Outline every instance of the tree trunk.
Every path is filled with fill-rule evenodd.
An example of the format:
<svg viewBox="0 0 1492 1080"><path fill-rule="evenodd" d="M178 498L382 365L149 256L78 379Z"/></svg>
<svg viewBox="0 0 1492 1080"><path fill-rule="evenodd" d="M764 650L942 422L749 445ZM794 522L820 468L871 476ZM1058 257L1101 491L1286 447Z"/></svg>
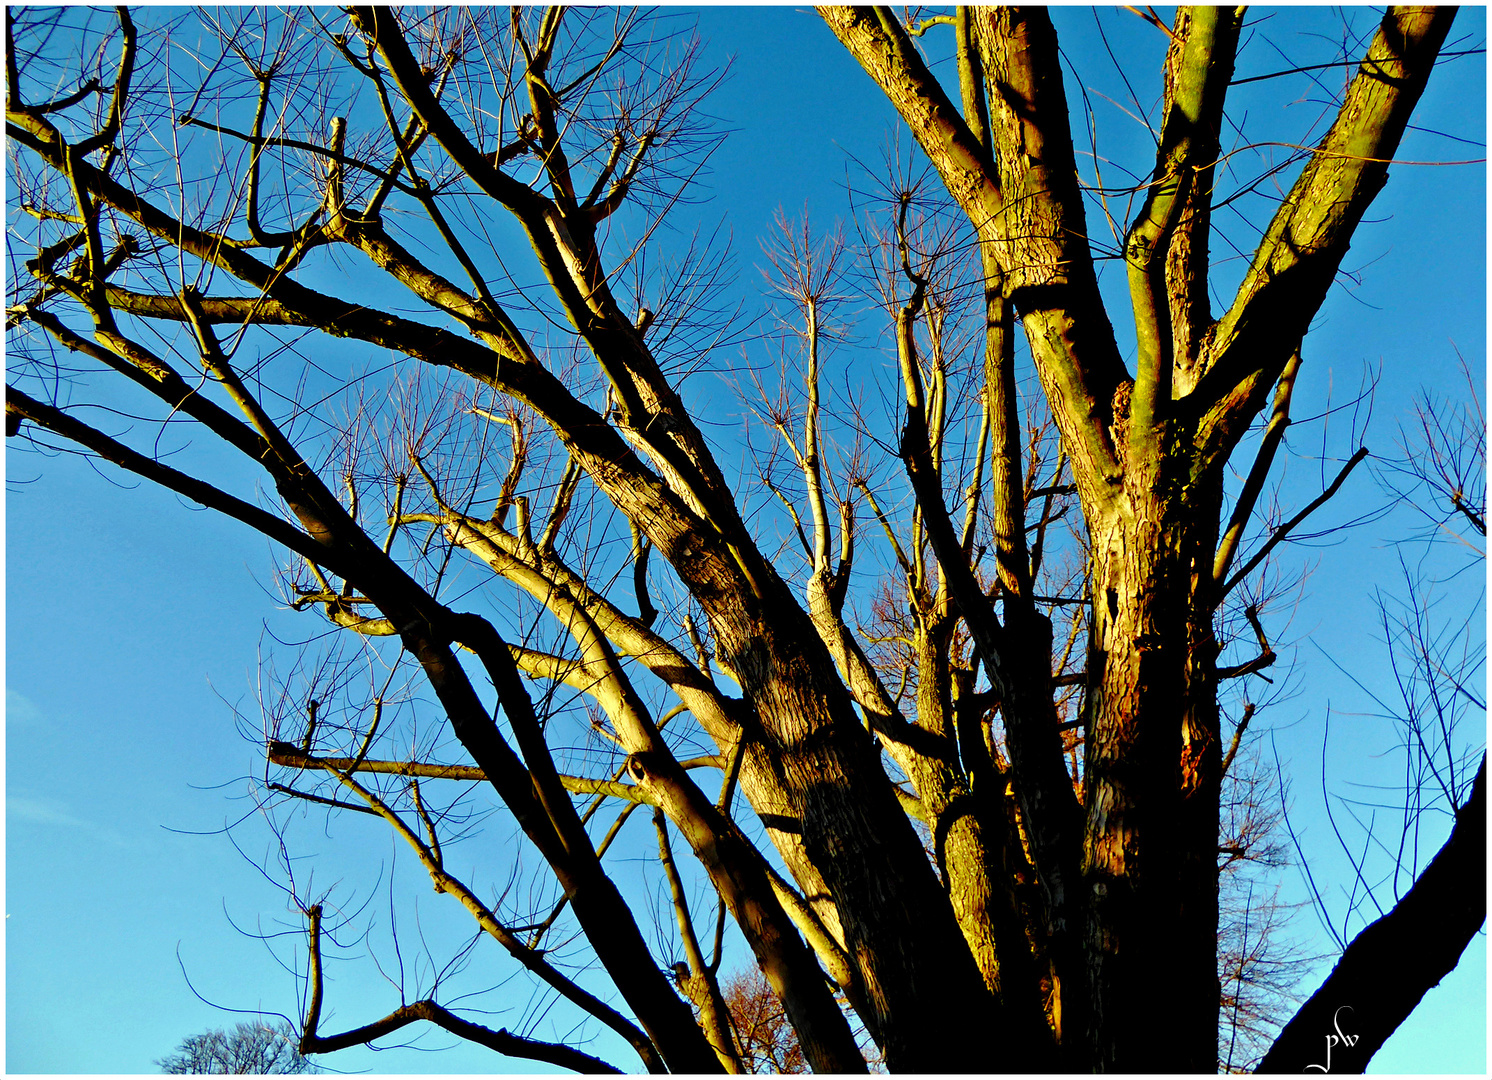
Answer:
<svg viewBox="0 0 1492 1080"><path fill-rule="evenodd" d="M1215 1069L1219 991L1216 972L1218 791L1221 760L1214 668L1217 649L1212 630L1211 554L1216 541L1219 492L1210 492L1196 505L1182 495L1131 491L1130 510L1092 521L1093 628L1090 643L1085 786L1087 790L1083 874L1090 997L1090 1066L1103 1071L1165 1070L1207 1073Z"/></svg>
<svg viewBox="0 0 1492 1080"><path fill-rule="evenodd" d="M768 598L755 602L712 605L709 611L719 651L737 674L762 727L744 734L767 747L797 820L767 823L779 828L800 828L806 852L825 880L840 915L847 952L855 961L890 1069L935 1072L984 1071L992 1065L983 1040L969 1040L969 1031L989 1030L994 1003L908 817L886 784L871 781L884 771L827 651L784 583L774 575L767 579Z"/></svg>

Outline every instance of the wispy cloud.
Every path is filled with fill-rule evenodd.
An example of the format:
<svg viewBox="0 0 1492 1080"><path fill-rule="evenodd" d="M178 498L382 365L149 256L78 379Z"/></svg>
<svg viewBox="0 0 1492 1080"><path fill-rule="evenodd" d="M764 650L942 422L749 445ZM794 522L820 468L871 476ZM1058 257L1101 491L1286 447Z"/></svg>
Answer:
<svg viewBox="0 0 1492 1080"><path fill-rule="evenodd" d="M8 830L22 831L67 830L88 838L94 842L117 848L139 847L139 839L126 836L114 824L78 817L64 801L45 797L34 797L6 792L6 824Z"/></svg>
<svg viewBox="0 0 1492 1080"><path fill-rule="evenodd" d="M53 800L27 798L22 796L8 795L6 799L7 816L14 820L38 824L75 828L94 829L93 824L68 813L63 805Z"/></svg>
<svg viewBox="0 0 1492 1080"><path fill-rule="evenodd" d="M44 722L43 713L30 699L7 686L5 702L5 711L6 725L12 728L23 727L40 727Z"/></svg>

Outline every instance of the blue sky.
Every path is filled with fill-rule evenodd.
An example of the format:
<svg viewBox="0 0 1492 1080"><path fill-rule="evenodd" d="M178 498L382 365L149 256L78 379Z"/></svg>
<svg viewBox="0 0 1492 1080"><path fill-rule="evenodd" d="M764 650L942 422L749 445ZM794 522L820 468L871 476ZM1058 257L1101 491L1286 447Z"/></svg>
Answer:
<svg viewBox="0 0 1492 1080"><path fill-rule="evenodd" d="M6 544L6 1071L11 1072L146 1072L185 1035L240 1019L221 1009L295 1013L297 981L276 961L294 949L283 893L255 864L274 857L270 833L253 822L247 781L259 771L256 747L236 729L233 705L253 715L257 660L279 638L304 636L307 618L284 611L271 574L278 555L265 540L182 499L71 456L48 457L7 453ZM729 133L684 220L729 224L737 290L753 311L761 306L758 242L779 208L826 226L850 213L844 186L881 157L894 117L875 89L811 13L788 8L709 8L698 15L708 60L733 66L707 108ZM1338 401L1356 391L1365 364L1381 374L1374 417L1364 441L1388 454L1405 404L1422 385L1457 393L1457 348L1480 378L1485 369L1485 171L1473 167L1397 167L1348 259L1361 280L1333 292L1309 340L1298 401ZM1392 773L1392 728L1366 716L1372 705L1321 653L1380 694L1384 668L1370 586L1396 587L1392 541L1410 527L1394 513L1321 547L1288 545L1282 557L1311 570L1288 631L1292 695L1259 718L1293 777L1293 818L1317 876L1332 897L1348 873L1320 809L1318 766L1328 704L1333 717L1328 759L1333 780L1367 782ZM1485 937L1479 935L1463 962L1374 1060L1375 1072L1485 1071ZM1412 131L1399 155L1412 161L1481 158L1485 139L1485 58L1469 55L1437 72L1416 122L1469 142ZM348 825L308 849L327 883L384 865L382 884L358 894L378 904L393 887L406 887L424 930L463 933L383 832ZM1086 8L1056 13L1068 55L1090 81L1102 154L1144 168L1144 138ZM1340 37L1340 15L1322 10L1280 13L1258 26L1237 67L1240 77L1282 69ZM337 1068L386 1072L489 1071L518 1065L434 1033L412 1048L339 1054ZM1108 12L1102 24L1144 104L1152 101L1164 39L1137 19ZM1252 84L1247 107L1297 135L1321 107L1305 82ZM391 1009L389 984L332 977L338 1023L361 1024ZM1297 506L1319 491L1321 425L1300 425L1285 498ZM1364 472L1323 513L1323 522L1343 522L1383 501ZM740 405L715 384L699 388L724 428L739 422ZM1467 48L1484 44L1485 12L1465 9L1452 32ZM1330 948L1312 913L1304 909L1292 925L1314 952ZM1450 601L1476 605L1481 572L1456 584ZM867 326L860 341L868 371L876 368L877 327ZM1336 456L1350 434L1337 425L1324 436ZM1295 871L1281 876L1288 898L1305 898ZM241 486L254 483L246 469L217 461ZM1116 293L1110 309L1124 342L1124 310ZM1330 961L1301 983L1308 992Z"/></svg>

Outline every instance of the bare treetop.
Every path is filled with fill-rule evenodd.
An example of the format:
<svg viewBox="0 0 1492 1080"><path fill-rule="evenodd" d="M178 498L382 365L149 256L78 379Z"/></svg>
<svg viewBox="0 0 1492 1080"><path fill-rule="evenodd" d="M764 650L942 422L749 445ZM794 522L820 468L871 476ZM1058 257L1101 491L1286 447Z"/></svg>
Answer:
<svg viewBox="0 0 1492 1080"><path fill-rule="evenodd" d="M228 1030L214 1030L185 1038L176 1051L156 1063L165 1074L230 1075L246 1074L267 1075L294 1075L319 1072L318 1068L297 1050L298 1034L288 1023L243 1022Z"/></svg>

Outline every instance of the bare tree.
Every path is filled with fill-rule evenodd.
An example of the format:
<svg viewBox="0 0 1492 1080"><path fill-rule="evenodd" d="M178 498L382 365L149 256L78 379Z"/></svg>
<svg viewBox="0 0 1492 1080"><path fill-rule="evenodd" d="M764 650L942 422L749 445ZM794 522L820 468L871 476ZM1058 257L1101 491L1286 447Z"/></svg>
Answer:
<svg viewBox="0 0 1492 1080"><path fill-rule="evenodd" d="M782 1006L758 970L746 968L732 976L725 984L723 991L744 1058L754 1073L789 1074L807 1072L806 1062Z"/></svg>
<svg viewBox="0 0 1492 1080"><path fill-rule="evenodd" d="M1220 688L1270 667L1268 557L1367 455L1357 446L1319 498L1288 518L1261 513L1311 325L1378 190L1449 32L1453 11L1392 8L1359 54L1321 135L1303 140L1231 302L1214 318L1209 247L1223 194L1225 103L1243 28L1243 9L1180 8L1167 35L1157 139L1117 247L1136 330L1134 364L1125 363L1100 291L1088 213L1115 194L1080 179L1056 33L1044 9L971 8L906 23L890 9L823 8L822 19L895 106L918 148L863 195L857 246L787 223L766 257L780 325L780 385L753 384L769 439L746 491L729 480L690 379L735 339L717 252L700 239L670 261L659 234L718 138L699 105L716 77L669 16L559 8L227 12L137 23L130 12L6 11L11 193L8 430L45 449L83 451L248 525L283 547L287 606L324 615L330 635L263 692L264 812L289 843L286 806L379 820L537 989L519 1025L491 1029L443 994L476 946L462 944L384 1017L329 1034L326 966L356 931L350 909L282 854L280 871L304 931L300 1052L329 1053L425 1022L504 1054L599 1072L627 1048L649 1071L745 1071L761 1057L716 976L733 922L814 1071L865 1072L859 1026L895 1071L1213 1071L1221 1026L1259 1040L1268 1023L1239 987L1257 972L1277 909L1255 902L1220 911L1240 861L1267 866L1276 850L1269 798L1247 796L1246 703L1225 735ZM1454 964L1485 908L1479 893L1454 927L1408 910L1482 874L1480 786L1447 788L1458 829L1395 908L1436 944L1391 970L1413 1000ZM848 317L846 295L869 300L896 365L882 401L832 383L827 358ZM652 809L653 920L610 852L636 807ZM186 444L185 431L263 470L275 494L233 495L232 467ZM1402 939L1368 928L1342 960L1384 970L1402 958ZM957 91L943 89L917 39L952 31ZM1264 1062L1303 1068L1292 1031L1320 1026L1312 998ZM1406 1011L1358 1018L1378 1046ZM474 836L512 833L496 870Z"/></svg>
<svg viewBox="0 0 1492 1080"><path fill-rule="evenodd" d="M295 1075L320 1071L298 1051L299 1034L291 1025L283 1021L276 1024L246 1022L238 1024L231 1030L213 1030L185 1038L173 1053L156 1062L163 1073L209 1075L226 1074Z"/></svg>

